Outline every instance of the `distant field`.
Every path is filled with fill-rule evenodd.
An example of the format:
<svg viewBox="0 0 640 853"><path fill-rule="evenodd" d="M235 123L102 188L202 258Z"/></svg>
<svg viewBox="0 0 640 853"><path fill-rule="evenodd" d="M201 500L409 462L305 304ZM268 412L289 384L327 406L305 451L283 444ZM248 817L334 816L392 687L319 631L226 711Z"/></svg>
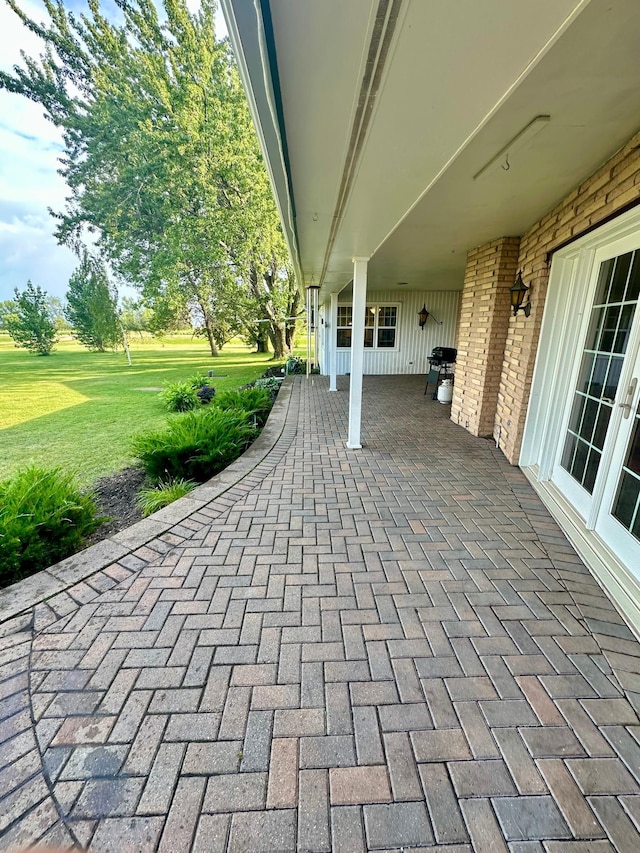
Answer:
<svg viewBox="0 0 640 853"><path fill-rule="evenodd" d="M269 354L256 354L239 342L226 345L219 358L211 358L205 342L185 336L171 336L161 341L150 339L131 343L132 367L128 366L124 353L91 353L71 340L61 341L49 357L41 357L15 347L6 333L0 333L0 479L4 479L17 469L31 462L48 466L60 466L75 473L82 484L90 484L97 478L125 467L133 462L129 449L131 436L145 428L161 424L168 415L157 395L165 382L188 378L194 374L213 370L216 375L210 382L219 390L234 388L253 380L274 364Z"/></svg>

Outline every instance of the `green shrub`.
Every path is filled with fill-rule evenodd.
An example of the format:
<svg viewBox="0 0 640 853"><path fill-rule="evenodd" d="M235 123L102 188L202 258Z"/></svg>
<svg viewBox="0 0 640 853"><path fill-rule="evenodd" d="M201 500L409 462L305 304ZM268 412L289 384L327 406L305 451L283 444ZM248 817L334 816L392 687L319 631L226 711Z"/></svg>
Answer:
<svg viewBox="0 0 640 853"><path fill-rule="evenodd" d="M185 412L194 409L199 405L199 401L196 388L189 382L184 382L178 381L166 385L160 396L167 409L171 412Z"/></svg>
<svg viewBox="0 0 640 853"><path fill-rule="evenodd" d="M96 506L91 496L82 493L73 481L73 477L59 469L44 469L31 466L17 473L13 478L0 483L0 583L7 584L47 567L73 554L81 548L84 538L98 527L103 519L98 516Z"/></svg>
<svg viewBox="0 0 640 853"><path fill-rule="evenodd" d="M306 360L296 356L290 356L286 359L285 366L285 370L286 374L302 374L306 373Z"/></svg>
<svg viewBox="0 0 640 853"><path fill-rule="evenodd" d="M187 383L195 390L197 390L209 385L208 376L198 373L191 376Z"/></svg>
<svg viewBox="0 0 640 853"><path fill-rule="evenodd" d="M239 390L222 391L211 402L217 408L223 410L230 410L234 409L243 411L250 415L255 415L257 423L262 426L265 422L272 405L271 397L267 390L260 388L252 387Z"/></svg>
<svg viewBox="0 0 640 853"><path fill-rule="evenodd" d="M272 401L274 401L280 387L282 381L280 378L271 376L272 377L263 377L254 381L252 387L265 390L269 393Z"/></svg>
<svg viewBox="0 0 640 853"><path fill-rule="evenodd" d="M139 458L149 477L156 482L170 478L182 478L203 482L223 469L241 454L256 435L256 430L250 418L245 412L208 407L197 412L188 412L169 421L164 429L145 432L135 437L133 443L133 452Z"/></svg>
<svg viewBox="0 0 640 853"><path fill-rule="evenodd" d="M194 481L178 478L159 482L157 485L141 489L138 495L138 504L142 511L145 517L168 505L178 499L188 494L196 485Z"/></svg>

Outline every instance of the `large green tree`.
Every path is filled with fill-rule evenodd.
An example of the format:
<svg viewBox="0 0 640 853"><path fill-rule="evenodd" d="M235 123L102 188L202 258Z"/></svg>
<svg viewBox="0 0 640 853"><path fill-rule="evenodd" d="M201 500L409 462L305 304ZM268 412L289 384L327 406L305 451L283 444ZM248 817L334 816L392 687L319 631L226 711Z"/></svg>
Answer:
<svg viewBox="0 0 640 853"><path fill-rule="evenodd" d="M18 346L23 347L40 355L50 355L56 340L56 327L50 316L47 300L47 294L29 280L24 291L20 292L15 287L15 312L5 316L5 323L7 330Z"/></svg>
<svg viewBox="0 0 640 853"><path fill-rule="evenodd" d="M288 276L280 274L288 259L246 101L228 43L214 35L215 0L203 0L197 13L190 13L185 0L165 0L161 17L153 0L115 0L123 21L117 26L101 12L99 0L89 0L89 13L77 16L59 0L44 0L49 20L42 25L30 19L13 0L6 0L28 28L43 40L47 51L37 60L26 56L12 74L0 72L0 85L42 104L48 117L62 129L65 148L61 171L71 191L65 209L57 212L57 239L77 249L82 245L86 228L97 235L97 244L119 276L138 286L158 317L173 317L187 309L206 335L213 355L230 326L265 319L276 356L283 354L287 317L291 316L290 298L279 291L289 288Z"/></svg>
<svg viewBox="0 0 640 853"><path fill-rule="evenodd" d="M85 346L91 350L102 351L115 348L123 343L123 331L118 315L117 294L110 282L104 265L92 257L85 251L82 256L80 265L71 275L66 296L67 304L64 313L72 328L74 336Z"/></svg>
<svg viewBox="0 0 640 853"><path fill-rule="evenodd" d="M120 317L120 321L125 332L136 333L141 336L145 332L153 332L154 314L152 309L144 306L140 301L128 296L123 296L121 300Z"/></svg>
<svg viewBox="0 0 640 853"><path fill-rule="evenodd" d="M47 296L46 301L49 314L50 317L55 326L58 333L70 332L70 326L65 316L65 306L63 302L59 297L53 296Z"/></svg>
<svg viewBox="0 0 640 853"><path fill-rule="evenodd" d="M16 305L14 300L5 300L0 302L0 329L6 329L6 318L10 315L15 314Z"/></svg>

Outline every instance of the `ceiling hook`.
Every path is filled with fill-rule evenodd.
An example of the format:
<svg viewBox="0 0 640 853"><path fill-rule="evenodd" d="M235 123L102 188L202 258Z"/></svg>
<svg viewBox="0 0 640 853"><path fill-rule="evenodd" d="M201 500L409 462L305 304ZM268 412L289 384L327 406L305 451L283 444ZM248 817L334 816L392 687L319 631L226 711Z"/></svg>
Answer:
<svg viewBox="0 0 640 853"><path fill-rule="evenodd" d="M509 171L511 167L509 161L509 159L508 152L505 156L505 161L503 165L500 167L505 171Z"/></svg>

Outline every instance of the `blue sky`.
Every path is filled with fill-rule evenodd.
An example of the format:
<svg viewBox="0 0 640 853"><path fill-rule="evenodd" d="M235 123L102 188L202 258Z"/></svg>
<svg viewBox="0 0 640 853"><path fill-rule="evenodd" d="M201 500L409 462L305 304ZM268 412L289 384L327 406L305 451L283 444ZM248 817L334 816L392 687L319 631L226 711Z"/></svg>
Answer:
<svg viewBox="0 0 640 853"><path fill-rule="evenodd" d="M57 129L44 118L42 108L25 98L0 90L0 301L12 298L14 286L22 290L29 279L52 295L64 297L69 276L78 263L74 254L64 247L58 246L52 234L55 224L47 209L63 209L66 189L64 182L57 173L57 160L62 151L61 135ZM21 23L7 5L0 0L0 68L9 70L20 61L20 49L34 57L41 53L41 43ZM19 0L21 7L35 20L43 20L42 5L32 0ZM226 33L222 16L218 12L217 29L219 36ZM65 4L75 9L84 8L84 3L73 2Z"/></svg>

